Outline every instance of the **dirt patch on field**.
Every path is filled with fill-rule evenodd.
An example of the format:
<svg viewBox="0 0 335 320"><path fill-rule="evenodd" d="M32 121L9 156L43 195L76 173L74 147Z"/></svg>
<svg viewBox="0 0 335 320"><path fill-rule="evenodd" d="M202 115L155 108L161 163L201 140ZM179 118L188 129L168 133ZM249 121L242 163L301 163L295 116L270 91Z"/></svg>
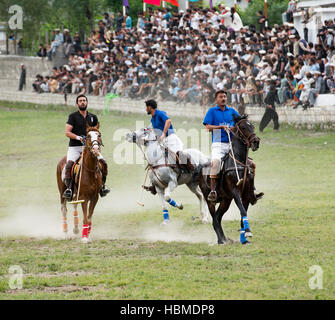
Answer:
<svg viewBox="0 0 335 320"><path fill-rule="evenodd" d="M76 277L84 275L91 276L96 275L97 273L81 271L77 271L75 272L56 272L52 273L42 272L37 274L35 273L27 273L23 276L28 277L43 278L47 279L52 278L57 278Z"/></svg>
<svg viewBox="0 0 335 320"><path fill-rule="evenodd" d="M42 292L49 293L71 293L79 291L96 291L101 290L104 288L101 286L87 286L67 285L62 285L64 286L50 287L40 287L32 289L11 290L7 290L6 293L9 294L25 294L29 293L30 294Z"/></svg>

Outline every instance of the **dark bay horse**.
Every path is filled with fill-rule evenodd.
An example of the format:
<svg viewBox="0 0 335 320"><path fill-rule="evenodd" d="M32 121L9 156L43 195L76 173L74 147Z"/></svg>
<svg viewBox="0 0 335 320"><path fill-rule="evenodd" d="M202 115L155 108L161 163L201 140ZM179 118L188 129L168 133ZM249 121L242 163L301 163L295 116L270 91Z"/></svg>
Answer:
<svg viewBox="0 0 335 320"><path fill-rule="evenodd" d="M82 202L83 218L82 242L86 243L90 241L89 237L92 226L92 218L93 212L99 198L99 192L102 186L102 177L101 168L97 158L100 153L100 149L102 144L101 135L99 131L99 124L95 127L89 127L88 125L86 130L87 134L85 142L85 147L83 148L81 170L82 170L81 175L79 193L79 199L84 201ZM66 162L66 156L59 161L57 168L57 182L60 195L61 209L63 216L63 232L67 235L67 208L66 206L67 202L62 195L66 188L66 186L62 179L62 172ZM77 210L77 204L74 204L75 211L74 212L74 228L73 233L78 234L79 232L78 226L79 222L79 218ZM74 183L73 199L76 199L78 195L78 184Z"/></svg>
<svg viewBox="0 0 335 320"><path fill-rule="evenodd" d="M254 194L254 164L248 160L248 151L250 147L254 152L259 148L260 140L256 135L254 131L254 126L248 120L246 115L242 117L234 117L235 125L231 130L233 134L232 144L233 154L231 150L224 160L224 164L219 175L219 181L217 187L217 199L216 203L209 201L207 199L210 192L210 188L207 181L208 177L208 168L202 168L199 178L199 185L206 200L213 220L213 226L218 238L218 244L225 244L227 240L222 228L221 223L224 213L228 210L233 199L240 211L241 217L241 231L240 240L242 244L248 243L247 238L252 236L247 216L247 211L250 204L255 204L258 200ZM219 203L217 210L214 206ZM235 156L236 166L235 165L234 158ZM237 168L238 176L236 172Z"/></svg>

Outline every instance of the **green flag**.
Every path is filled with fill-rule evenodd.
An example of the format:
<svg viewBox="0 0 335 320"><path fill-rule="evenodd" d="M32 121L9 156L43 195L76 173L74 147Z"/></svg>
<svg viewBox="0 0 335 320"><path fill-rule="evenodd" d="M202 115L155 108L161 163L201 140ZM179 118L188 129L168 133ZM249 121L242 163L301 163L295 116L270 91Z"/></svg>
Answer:
<svg viewBox="0 0 335 320"><path fill-rule="evenodd" d="M111 99L119 97L119 95L117 94L111 93L109 93L105 95L105 102L104 111L104 115L108 113L110 109L111 101Z"/></svg>

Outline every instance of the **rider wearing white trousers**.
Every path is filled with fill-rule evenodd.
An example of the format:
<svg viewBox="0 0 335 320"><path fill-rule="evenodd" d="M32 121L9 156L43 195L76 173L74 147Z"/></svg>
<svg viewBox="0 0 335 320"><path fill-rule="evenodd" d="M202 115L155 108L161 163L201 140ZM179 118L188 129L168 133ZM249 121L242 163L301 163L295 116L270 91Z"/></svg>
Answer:
<svg viewBox="0 0 335 320"><path fill-rule="evenodd" d="M72 188L71 170L73 165L80 157L83 151L84 135L86 135L86 124L92 127L96 126L98 124L98 120L97 116L87 111L88 102L87 97L83 95L79 95L76 100L78 111L73 113L69 115L66 125L65 134L70 139L69 144L67 155L67 162L65 168L65 183L67 188L62 196L69 201L72 199ZM102 175L103 185L100 191L100 196L102 197L108 194L111 191L105 187L106 178L108 173L108 169L107 164L102 155L101 154L97 157L102 166Z"/></svg>
<svg viewBox="0 0 335 320"><path fill-rule="evenodd" d="M183 152L183 143L176 134L174 129L171 123L171 120L164 111L157 109L157 104L155 100L149 100L145 102L146 104L146 108L147 114L152 116L151 121L153 127L155 131L157 137L159 137L159 141L165 145L168 149L177 155L177 163L181 169L190 172L194 170L191 157L187 154Z"/></svg>
<svg viewBox="0 0 335 320"><path fill-rule="evenodd" d="M226 130L235 126L235 122L234 117L239 117L239 113L234 109L226 105L227 98L227 94L224 90L220 90L215 93L215 100L217 104L215 107L209 109L203 121L203 124L208 130L212 132L212 152L211 156L212 160L210 174L210 178L211 190L206 200L214 202L217 200L217 194L216 189L221 167L221 159L230 151L229 138ZM255 199L261 197L262 193L255 195Z"/></svg>
<svg viewBox="0 0 335 320"><path fill-rule="evenodd" d="M151 120L152 126L159 140L168 150L176 155L175 159L177 164L183 170L187 172L191 172L194 170L194 166L192 164L191 158L188 154L183 152L183 144L176 134L170 119L165 112L157 109L157 104L155 100L149 100L145 102L147 114L152 116ZM171 197L169 193L165 193L165 195L159 191L160 198L161 197L164 204L163 207L163 216L164 220L163 224L169 223L169 215L168 211L167 204L177 208L182 209L182 205L180 205L174 201ZM156 189L154 185L151 186L146 189L154 194L156 194Z"/></svg>

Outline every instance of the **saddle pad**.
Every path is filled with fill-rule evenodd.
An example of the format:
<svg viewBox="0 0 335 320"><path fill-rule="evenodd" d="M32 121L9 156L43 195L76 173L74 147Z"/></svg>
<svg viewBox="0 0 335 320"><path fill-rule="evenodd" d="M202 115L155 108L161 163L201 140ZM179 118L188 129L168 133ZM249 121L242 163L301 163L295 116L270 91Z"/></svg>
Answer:
<svg viewBox="0 0 335 320"><path fill-rule="evenodd" d="M71 178L74 180L75 184L78 184L79 180L80 168L80 166L78 162L76 162L73 166L71 170ZM64 165L62 172L61 178L63 183L65 182L65 167Z"/></svg>

